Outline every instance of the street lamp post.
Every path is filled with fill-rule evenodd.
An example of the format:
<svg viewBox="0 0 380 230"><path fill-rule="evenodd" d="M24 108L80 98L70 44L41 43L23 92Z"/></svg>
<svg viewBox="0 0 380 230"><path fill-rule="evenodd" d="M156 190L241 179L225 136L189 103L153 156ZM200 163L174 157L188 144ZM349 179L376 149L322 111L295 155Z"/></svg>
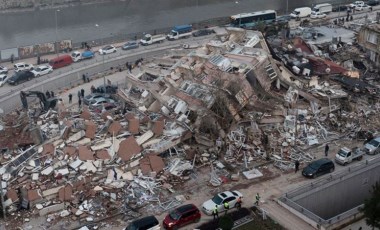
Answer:
<svg viewBox="0 0 380 230"><path fill-rule="evenodd" d="M288 15L288 0L286 2L286 15Z"/></svg>
<svg viewBox="0 0 380 230"><path fill-rule="evenodd" d="M55 10L55 25L56 41L56 53L57 57L58 55L59 44L57 43L58 41L58 18L57 13L61 11L58 9L59 10Z"/></svg>
<svg viewBox="0 0 380 230"><path fill-rule="evenodd" d="M104 58L105 54L104 53L100 54L102 55L102 61L103 71L105 71L105 56ZM104 93L106 93L106 81L105 74L103 74ZM100 31L100 26L99 24L95 24L95 27L99 28ZM102 46L103 44L103 38L102 36L101 40Z"/></svg>

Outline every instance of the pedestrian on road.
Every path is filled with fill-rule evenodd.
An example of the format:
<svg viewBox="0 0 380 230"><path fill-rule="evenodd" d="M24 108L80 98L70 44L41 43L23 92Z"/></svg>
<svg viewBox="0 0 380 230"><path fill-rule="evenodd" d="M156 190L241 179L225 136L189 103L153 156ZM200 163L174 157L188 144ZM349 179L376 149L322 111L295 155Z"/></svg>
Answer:
<svg viewBox="0 0 380 230"><path fill-rule="evenodd" d="M51 91L50 94L52 98L55 96L53 91Z"/></svg>
<svg viewBox="0 0 380 230"><path fill-rule="evenodd" d="M80 97L79 96L78 103L79 109L81 107L82 101Z"/></svg>
<svg viewBox="0 0 380 230"><path fill-rule="evenodd" d="M78 98L81 98L81 91L79 89L77 94L78 96Z"/></svg>
<svg viewBox="0 0 380 230"><path fill-rule="evenodd" d="M328 156L329 146L327 143L325 146L325 156L327 157Z"/></svg>
<svg viewBox="0 0 380 230"><path fill-rule="evenodd" d="M81 92L81 97L84 98L84 95L85 91L82 87Z"/></svg>
<svg viewBox="0 0 380 230"><path fill-rule="evenodd" d="M300 162L297 160L295 162L295 173L297 173L299 169Z"/></svg>
<svg viewBox="0 0 380 230"><path fill-rule="evenodd" d="M84 83L86 83L86 75L84 74L83 73L82 78Z"/></svg>
<svg viewBox="0 0 380 230"><path fill-rule="evenodd" d="M95 93L95 88L93 84L91 87L91 93Z"/></svg>
<svg viewBox="0 0 380 230"><path fill-rule="evenodd" d="M70 92L69 96L68 94L69 100L70 105L72 102L72 94Z"/></svg>
<svg viewBox="0 0 380 230"><path fill-rule="evenodd" d="M257 193L255 198L256 202L255 200L255 205L259 206L259 202L261 197L260 197L259 193Z"/></svg>
<svg viewBox="0 0 380 230"><path fill-rule="evenodd" d="M241 208L241 204L242 202L241 197L238 197L236 205L237 209L240 209Z"/></svg>
<svg viewBox="0 0 380 230"><path fill-rule="evenodd" d="M125 67L126 65L127 70L128 69L129 63L130 62L126 62Z"/></svg>
<svg viewBox="0 0 380 230"><path fill-rule="evenodd" d="M48 100L50 97L50 92L49 91L45 91L47 92L45 93Z"/></svg>
<svg viewBox="0 0 380 230"><path fill-rule="evenodd" d="M213 216L213 220L214 220L219 218L218 213L218 209L216 204L212 211Z"/></svg>
<svg viewBox="0 0 380 230"><path fill-rule="evenodd" d="M14 63L14 54L11 54L10 60L11 58L11 63Z"/></svg>
<svg viewBox="0 0 380 230"><path fill-rule="evenodd" d="M229 203L228 202L224 202L225 215L226 215L228 210L229 210Z"/></svg>
<svg viewBox="0 0 380 230"><path fill-rule="evenodd" d="M370 8L371 13L373 9L372 10L372 5Z"/></svg>
<svg viewBox="0 0 380 230"><path fill-rule="evenodd" d="M128 67L129 73L133 73L131 72L132 70L132 65L130 64L128 64Z"/></svg>

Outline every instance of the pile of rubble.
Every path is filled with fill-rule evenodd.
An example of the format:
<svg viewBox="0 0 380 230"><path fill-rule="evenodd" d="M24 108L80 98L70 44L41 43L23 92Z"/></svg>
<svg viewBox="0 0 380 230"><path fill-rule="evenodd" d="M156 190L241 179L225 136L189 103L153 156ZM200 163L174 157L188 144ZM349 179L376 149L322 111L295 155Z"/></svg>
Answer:
<svg viewBox="0 0 380 230"><path fill-rule="evenodd" d="M78 112L69 111L60 104L58 109L26 120L26 125L33 138L33 144L27 149L10 149L2 154L0 173L5 195L4 206L13 215L22 209L29 209L32 213L46 216L48 222L54 223L62 218L91 222L104 217L144 209L151 213L159 213L174 207L188 198L180 195L183 184L198 177L197 171L202 167L210 169L209 186L219 186L228 181L239 180L243 174L248 180L264 176L257 166L270 163L284 171L294 169L294 161L309 162L316 156L306 150L311 147L344 137L357 137L358 133L368 130L370 124L380 124L378 118L380 103L365 103L373 94L366 92L354 99L329 73L356 75L333 62L310 54L319 52L310 48L300 37L296 38L284 48L276 45L285 43L274 38L270 42L271 50L260 32L233 28L217 28L215 37L203 46L188 44L181 49L172 50L165 56L144 64L144 70L138 74L126 73L126 84L117 96L122 105L109 111L92 111L85 107ZM272 57L271 51L277 52L280 62ZM320 72L328 64L330 71Z"/></svg>

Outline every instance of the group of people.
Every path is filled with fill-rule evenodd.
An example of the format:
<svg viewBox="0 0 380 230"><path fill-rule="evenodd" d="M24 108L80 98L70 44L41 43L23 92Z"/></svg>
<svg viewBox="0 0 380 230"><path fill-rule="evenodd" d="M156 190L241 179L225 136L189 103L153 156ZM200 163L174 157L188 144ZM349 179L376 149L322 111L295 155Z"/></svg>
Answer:
<svg viewBox="0 0 380 230"><path fill-rule="evenodd" d="M132 63L126 62L126 68L128 69L129 73L131 73L133 68L135 67L139 67L141 71L142 66L143 58L140 58L136 60L134 66Z"/></svg>
<svg viewBox="0 0 380 230"><path fill-rule="evenodd" d="M53 91L46 91L46 93L45 94L47 99L55 97L55 95Z"/></svg>
<svg viewBox="0 0 380 230"><path fill-rule="evenodd" d="M83 88L80 90L79 89L77 96L78 94L78 103L79 107L81 107L82 101L84 97L85 91ZM73 96L70 92L69 96L68 94L69 102L71 105Z"/></svg>

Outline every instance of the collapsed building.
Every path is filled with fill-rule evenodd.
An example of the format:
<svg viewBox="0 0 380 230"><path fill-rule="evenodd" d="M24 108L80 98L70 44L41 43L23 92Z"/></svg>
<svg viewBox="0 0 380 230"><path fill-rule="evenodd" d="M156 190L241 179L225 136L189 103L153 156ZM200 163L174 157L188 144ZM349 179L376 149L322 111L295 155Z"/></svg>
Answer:
<svg viewBox="0 0 380 230"><path fill-rule="evenodd" d="M217 28L215 38L203 45L185 44L182 48L171 50L164 56L144 64L143 70L137 74L126 73L126 82L117 95L121 106L108 111L95 111L85 107L79 111L71 111L59 104L57 109L32 118L24 111L15 115L20 123L35 135L23 138L19 146L9 146L3 151L1 172L5 198L4 204L8 213L15 213L23 209L33 210L30 213L46 216L49 223L53 224L64 218L91 221L100 217L141 210L151 213L159 213L179 205L186 197L177 193L185 184L194 185L201 172L209 175L208 186L219 186L228 180L242 180L240 173L248 180L262 177L266 174L255 166L269 162L283 171L293 169L295 160L309 162L316 157L306 149L347 135L356 136L369 130L369 123L379 122L375 115L380 109L378 100L373 103L365 102L365 97L376 98L378 93L373 86L379 79L361 84L350 80L357 80L362 71L340 65L324 55L322 51L299 37L287 40L269 39L268 43L261 32L232 28ZM362 89L357 97L351 97L351 92L358 93L357 88ZM363 122L356 119L361 112ZM353 89L341 86L354 84Z"/></svg>

